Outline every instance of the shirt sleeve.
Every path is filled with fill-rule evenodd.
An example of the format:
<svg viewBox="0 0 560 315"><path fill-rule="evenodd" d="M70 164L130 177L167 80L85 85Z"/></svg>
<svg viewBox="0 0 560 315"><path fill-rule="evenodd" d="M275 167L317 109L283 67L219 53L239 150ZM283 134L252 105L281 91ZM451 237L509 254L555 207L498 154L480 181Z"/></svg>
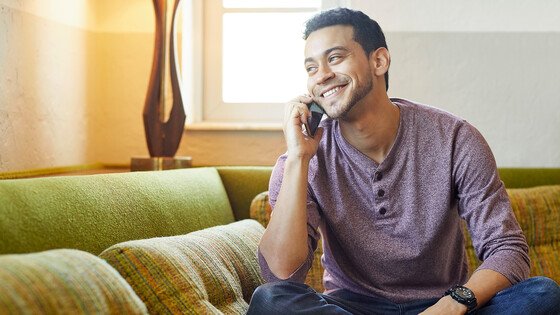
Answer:
<svg viewBox="0 0 560 315"><path fill-rule="evenodd" d="M466 222L477 256L482 262L478 269L490 269L502 274L513 284L526 279L530 273L530 262L526 240L514 214L504 184L500 179L494 157L487 143L483 137L472 125L466 123L458 130L455 142L454 161L454 172L460 215Z"/></svg>
<svg viewBox="0 0 560 315"><path fill-rule="evenodd" d="M307 204L307 215L308 219L307 223L308 235L308 254L306 259L288 278L284 279L278 278L270 269L266 261L259 248L258 251L258 260L262 276L266 282L289 281L304 283L308 272L312 265L314 257L313 253L316 249L320 235L318 231L319 219L317 204L313 199L308 191ZM272 172L269 184L269 200L273 216L275 205L281 185L284 171L284 166L287 155L282 155L278 160Z"/></svg>

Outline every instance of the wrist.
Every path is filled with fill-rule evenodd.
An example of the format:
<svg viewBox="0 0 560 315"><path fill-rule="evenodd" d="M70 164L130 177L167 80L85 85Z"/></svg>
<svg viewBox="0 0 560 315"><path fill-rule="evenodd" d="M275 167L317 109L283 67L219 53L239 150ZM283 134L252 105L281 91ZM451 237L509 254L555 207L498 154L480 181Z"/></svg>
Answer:
<svg viewBox="0 0 560 315"><path fill-rule="evenodd" d="M463 305L466 309L466 314L472 314L475 310L477 306L477 300L474 294L471 290L464 286L456 285L445 292L444 296L449 296L458 303Z"/></svg>
<svg viewBox="0 0 560 315"><path fill-rule="evenodd" d="M285 162L285 167L304 168L308 168L311 158L306 155L291 155L289 153Z"/></svg>
<svg viewBox="0 0 560 315"><path fill-rule="evenodd" d="M451 311L449 312L455 312L458 314L467 314L467 306L458 302L449 295L442 297L442 300L445 300L445 305L449 305L447 309Z"/></svg>

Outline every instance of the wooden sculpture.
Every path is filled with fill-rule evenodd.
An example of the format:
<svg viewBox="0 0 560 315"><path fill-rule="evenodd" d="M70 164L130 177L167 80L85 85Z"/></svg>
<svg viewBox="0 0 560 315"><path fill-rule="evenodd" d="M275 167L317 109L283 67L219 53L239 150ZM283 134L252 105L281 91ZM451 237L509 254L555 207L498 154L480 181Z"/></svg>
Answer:
<svg viewBox="0 0 560 315"><path fill-rule="evenodd" d="M152 69L143 115L145 131L150 157L174 157L179 146L184 128L186 117L183 105L181 85L178 70L178 62L175 35L175 26L177 9L181 0L175 0L171 18L171 27L168 37L167 28L167 0L153 0L156 20L155 45ZM168 120L164 122L165 103L166 79L166 52L169 52L169 66L172 96L172 106Z"/></svg>

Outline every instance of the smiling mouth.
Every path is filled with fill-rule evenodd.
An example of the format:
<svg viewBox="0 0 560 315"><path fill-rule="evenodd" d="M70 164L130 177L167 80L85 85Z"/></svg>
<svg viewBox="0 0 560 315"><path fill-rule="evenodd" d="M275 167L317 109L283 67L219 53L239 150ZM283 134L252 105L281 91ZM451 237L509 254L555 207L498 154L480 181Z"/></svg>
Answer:
<svg viewBox="0 0 560 315"><path fill-rule="evenodd" d="M328 97L332 95L340 90L345 87L345 85L343 86L338 86L334 88L329 90L322 94L322 97Z"/></svg>

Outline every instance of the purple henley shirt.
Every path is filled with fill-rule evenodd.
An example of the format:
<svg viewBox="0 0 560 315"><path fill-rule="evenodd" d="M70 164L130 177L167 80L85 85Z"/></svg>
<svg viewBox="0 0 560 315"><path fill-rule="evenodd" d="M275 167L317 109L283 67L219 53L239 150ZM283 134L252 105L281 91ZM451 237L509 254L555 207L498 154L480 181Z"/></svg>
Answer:
<svg viewBox="0 0 560 315"><path fill-rule="evenodd" d="M325 269L323 280L327 292L339 289L346 289L360 294L385 298L397 303L440 297L452 285L465 283L469 274L461 218L466 221L478 257L483 262L479 269L492 269L502 274L514 284L529 277L528 245L511 208L505 188L499 177L492 152L481 134L469 123L451 114L433 107L395 98L390 100L400 109L400 124L394 144L385 160L379 165L349 144L342 135L338 121L326 119L321 123L325 130L317 153L310 162L308 184L307 216L309 253L306 261L287 279L279 279L270 270L259 250L259 261L265 281L294 281L303 282L311 265L319 236L323 238L323 250L322 263ZM281 184L286 156L282 155L278 160L271 177L269 189L271 206L273 210Z"/></svg>

